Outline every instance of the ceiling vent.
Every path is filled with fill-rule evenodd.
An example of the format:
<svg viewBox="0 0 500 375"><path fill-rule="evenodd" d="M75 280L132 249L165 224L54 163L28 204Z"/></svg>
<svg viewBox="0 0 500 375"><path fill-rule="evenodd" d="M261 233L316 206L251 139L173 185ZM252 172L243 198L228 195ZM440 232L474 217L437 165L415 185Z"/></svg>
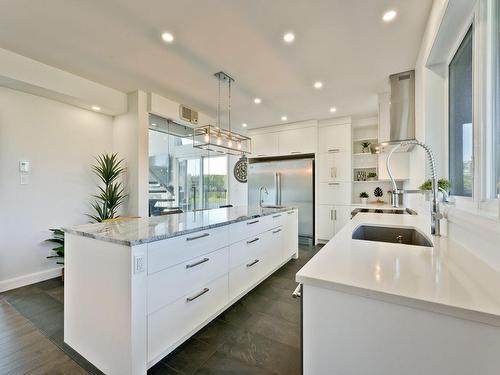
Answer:
<svg viewBox="0 0 500 375"><path fill-rule="evenodd" d="M186 106L181 104L180 106L179 104L179 115L181 119L190 123L194 125L198 125L198 112Z"/></svg>

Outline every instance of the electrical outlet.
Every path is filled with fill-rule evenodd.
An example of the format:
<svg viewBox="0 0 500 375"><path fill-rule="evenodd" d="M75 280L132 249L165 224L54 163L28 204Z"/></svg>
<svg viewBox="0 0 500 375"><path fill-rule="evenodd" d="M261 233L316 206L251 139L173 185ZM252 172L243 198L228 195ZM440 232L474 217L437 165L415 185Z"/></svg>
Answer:
<svg viewBox="0 0 500 375"><path fill-rule="evenodd" d="M134 256L134 272L135 274L144 272L145 270L145 259L144 254L139 254Z"/></svg>

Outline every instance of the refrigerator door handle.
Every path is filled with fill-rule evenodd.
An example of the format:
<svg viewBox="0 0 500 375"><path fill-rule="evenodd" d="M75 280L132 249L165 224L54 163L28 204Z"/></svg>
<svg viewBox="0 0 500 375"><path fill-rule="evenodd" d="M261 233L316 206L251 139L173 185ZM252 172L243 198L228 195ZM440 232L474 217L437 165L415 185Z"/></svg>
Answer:
<svg viewBox="0 0 500 375"><path fill-rule="evenodd" d="M278 190L277 188L278 194L278 201L277 205L282 205L282 194L281 177L281 173L279 172L277 173L278 177Z"/></svg>
<svg viewBox="0 0 500 375"><path fill-rule="evenodd" d="M279 176L278 172L275 172L274 175L274 180L275 196L275 200L274 204L277 205L278 205L279 197Z"/></svg>

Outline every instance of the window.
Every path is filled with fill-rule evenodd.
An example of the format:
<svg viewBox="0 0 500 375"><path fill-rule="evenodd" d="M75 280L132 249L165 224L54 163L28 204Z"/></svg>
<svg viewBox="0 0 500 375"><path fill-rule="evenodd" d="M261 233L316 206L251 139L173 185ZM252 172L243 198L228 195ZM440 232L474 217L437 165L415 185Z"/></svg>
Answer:
<svg viewBox="0 0 500 375"><path fill-rule="evenodd" d="M189 211L197 209L214 208L227 203L228 195L228 156L193 148L191 128L176 124L154 115L150 115L149 144L149 206L150 216L160 215L164 210L179 209Z"/></svg>
<svg viewBox="0 0 500 375"><path fill-rule="evenodd" d="M452 195L471 197L473 188L473 120L473 53L472 26L464 38L452 60L449 65L449 167L450 187Z"/></svg>

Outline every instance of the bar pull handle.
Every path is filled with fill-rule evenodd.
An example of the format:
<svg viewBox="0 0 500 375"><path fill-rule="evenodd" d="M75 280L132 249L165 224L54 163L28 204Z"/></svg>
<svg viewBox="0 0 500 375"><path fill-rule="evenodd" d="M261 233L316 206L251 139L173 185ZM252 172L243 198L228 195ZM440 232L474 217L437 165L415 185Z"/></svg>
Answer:
<svg viewBox="0 0 500 375"><path fill-rule="evenodd" d="M209 261L209 258L205 258L203 259L193 263L189 264L186 265L186 269L192 268Z"/></svg>
<svg viewBox="0 0 500 375"><path fill-rule="evenodd" d="M292 151L291 154L299 154L302 152L298 151Z"/></svg>
<svg viewBox="0 0 500 375"><path fill-rule="evenodd" d="M193 296L186 298L187 303L188 302L191 302L195 300L206 293L209 292L210 289L208 288L204 288L204 289Z"/></svg>
<svg viewBox="0 0 500 375"><path fill-rule="evenodd" d="M333 218L333 209L331 209L330 212L330 217L331 221L335 220Z"/></svg>
<svg viewBox="0 0 500 375"><path fill-rule="evenodd" d="M256 156L261 157L268 156L265 154L259 154Z"/></svg>
<svg viewBox="0 0 500 375"><path fill-rule="evenodd" d="M247 241L245 242L248 244L250 244L258 241L259 239L260 238L255 238L255 239Z"/></svg>
<svg viewBox="0 0 500 375"><path fill-rule="evenodd" d="M336 148L338 149L328 149L328 153L336 153L340 152L340 149Z"/></svg>
<svg viewBox="0 0 500 375"><path fill-rule="evenodd" d="M334 213L334 219L336 222L337 218L337 211L335 208Z"/></svg>
<svg viewBox="0 0 500 375"><path fill-rule="evenodd" d="M280 214L276 215L273 215L272 218L277 218L283 216Z"/></svg>
<svg viewBox="0 0 500 375"><path fill-rule="evenodd" d="M205 238L203 237L207 237L211 234L207 233L203 233L203 234L196 236L192 237L188 237L187 236L186 241L192 241L198 239Z"/></svg>
<svg viewBox="0 0 500 375"><path fill-rule="evenodd" d="M271 232L274 234L278 233L282 231L282 229L278 229L274 231Z"/></svg>
<svg viewBox="0 0 500 375"><path fill-rule="evenodd" d="M255 221L247 222L247 225L251 225L259 222L259 220L253 220Z"/></svg>
<svg viewBox="0 0 500 375"><path fill-rule="evenodd" d="M336 186L340 184L335 182L331 182L327 184L330 186Z"/></svg>
<svg viewBox="0 0 500 375"><path fill-rule="evenodd" d="M259 259L255 259L254 261L248 264L246 264L246 267L249 268L258 263L259 261Z"/></svg>
<svg viewBox="0 0 500 375"><path fill-rule="evenodd" d="M337 169L336 167L332 167L330 170L331 174L330 172L331 178L336 178L337 176Z"/></svg>
<svg viewBox="0 0 500 375"><path fill-rule="evenodd" d="M289 215L295 213L293 212L295 211L290 211L286 213Z"/></svg>

